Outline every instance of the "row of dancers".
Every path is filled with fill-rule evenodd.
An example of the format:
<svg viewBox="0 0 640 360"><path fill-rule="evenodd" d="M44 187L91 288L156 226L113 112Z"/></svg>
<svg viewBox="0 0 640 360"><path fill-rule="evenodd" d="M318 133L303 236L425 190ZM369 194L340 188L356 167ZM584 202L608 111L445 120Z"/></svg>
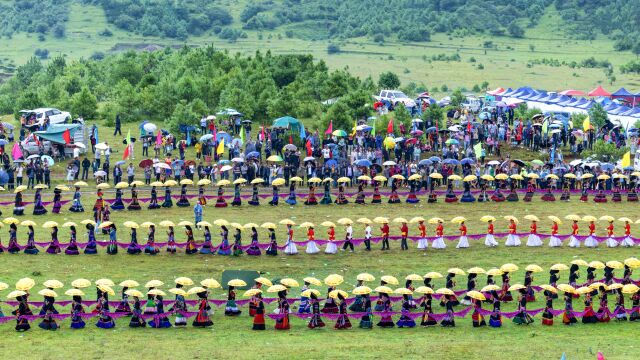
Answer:
<svg viewBox="0 0 640 360"><path fill-rule="evenodd" d="M460 268L448 269L446 287L433 291L431 282L441 274L433 272L423 276L412 274L405 277L405 286L394 290L390 286L399 284L397 278L388 275L381 277L380 285L374 289L366 285L376 279L369 273L360 274L350 296L348 292L337 288L345 281L341 275L333 274L321 281L312 277L304 277L299 299L288 298L289 291L300 286L296 280L289 278L281 279L279 284L273 284L269 279L262 277L254 279L254 285L242 295L248 300L237 300L236 287L247 287L247 283L239 279L229 280L226 300L217 301L208 299L213 289L221 287L215 279L205 279L197 287L190 278L182 277L175 280L175 286L167 291L175 295L175 301L163 300L167 294L159 288L165 284L155 279L145 284L146 294L136 289L140 284L133 280L122 281L122 298L117 304L109 301L109 296L115 295L113 282L108 279L96 280L97 301L83 301L84 289L93 285L86 279L76 279L65 293L73 301L61 301L60 306L72 305L70 311L62 315L56 308L57 290L65 286L58 280L48 280L38 294L43 295L43 303L29 302L29 291L36 285L32 279L24 278L16 282L16 290L9 293L7 303L17 306L10 317L4 317L0 310L0 323L15 320L17 331L30 330L30 321L40 320L39 327L46 330L58 330L58 321L70 318L72 330L86 327L86 320L97 316L96 327L109 329L115 327L115 319L126 316L130 317L129 326L134 328L145 327L161 328L187 326L187 318L194 317L193 327L212 327L213 306L225 304L225 316L238 316L243 312L238 307L249 304L249 316L253 317L252 329L265 330L265 315L275 320L275 330L289 330L291 315L308 320L308 328L320 328L325 326L323 319L335 320L335 329L347 329L352 327L350 318L360 319L359 328L373 328L373 316L381 318L376 325L380 327L415 327L417 318L421 326L455 326L455 317L464 317L472 310L472 323L474 327L486 326L485 316L489 317L489 326L502 327L502 317L512 318L516 325L527 325L534 322L533 316L542 312L542 325L553 325L554 317L562 315L562 324L573 325L580 316L583 323L607 322L611 319L636 321L640 320L640 288L632 281L613 282L608 276L605 266L605 278L600 282L590 279L580 287L564 284L557 284L559 267L550 271L550 284L532 286L534 267L526 267L524 284L509 285L510 273L518 269L514 264L506 264L500 269L484 270L480 268L468 269L467 291L454 291L456 274L465 274ZM543 292L545 308L527 310L527 304L536 301L535 292ZM516 312L501 312L501 304L514 301L513 293L517 293ZM573 263L570 269L569 280L575 283L580 265ZM563 292L564 309L555 310L552 302ZM482 273L487 274L487 285L478 291L477 276ZM574 311L573 301L583 295L584 311ZM321 292L311 287L328 285L327 298L320 298ZM446 311L435 313L432 303L435 298ZM608 296L615 296L615 309L611 312L608 301ZM392 302L402 301L401 312L394 312ZM266 305L275 302L276 306L272 314L266 314ZM502 287L497 286L492 278L497 275L502 276ZM632 305L628 310L625 306L625 295L629 295ZM35 316L30 306L40 305L41 311ZM264 292L277 294L277 298L263 298ZM594 300L599 295L599 309L594 311ZM424 285L414 288L413 281L423 280ZM492 310L482 309L483 302L491 304ZM455 311L457 305L471 305L463 310ZM291 307L297 301L299 309L294 314ZM186 300L190 295L196 295L198 300ZM96 304L89 313L84 307ZM640 266L640 262L634 258L633 266ZM176 315L173 325L168 317ZM6 289L7 285L0 282L0 289ZM423 308L423 312L412 312L419 307ZM189 306L195 306L195 311L189 311ZM113 313L110 306L117 306ZM415 294L422 296L414 300ZM397 322L392 319L399 315Z"/></svg>
<svg viewBox="0 0 640 360"><path fill-rule="evenodd" d="M508 225L506 233L496 233L494 224L498 219L487 214L480 219L488 223L486 234L467 234L466 218L459 216L452 219L452 223L458 224L459 235L444 235L444 220L436 217L426 220L421 217L415 217L410 220L401 217L390 220L384 217L369 218L359 218L355 222L348 218L337 219L337 223L344 228L344 240L336 240L336 223L325 221L319 225L327 229L328 239L317 239L315 231L316 225L310 222L303 222L297 226L306 229L306 241L295 240L294 233L295 222L289 219L283 219L279 223L286 226L286 241L283 246L279 245L276 236L277 225L269 222L259 225L254 223L242 224L229 222L223 219L214 220L214 224L220 227L221 242L217 246L213 244L211 228L215 225L203 220L196 223L183 221L176 224L169 220L162 221L157 225L151 222L137 223L129 220L122 225L129 228L129 243L119 241L116 224L109 221L97 223L89 218L80 222L86 229L87 242L78 241L78 224L69 221L61 225L69 228L69 243L61 243L59 239L59 223L47 220L42 226L50 229L51 240L47 242L36 242L35 229L36 223L31 220L21 221L15 218L5 218L2 222L9 225L9 242L5 248L0 241L0 252L38 254L41 248L46 248L46 253L53 254L64 252L69 255L79 255L84 248L84 254L96 254L99 246L106 247L108 254L117 254L120 247L130 254L146 253L155 256L163 247L171 254L177 253L178 248L184 248L186 254L250 255L257 256L264 250L267 255L277 255L279 250L289 255L299 254L298 247L306 246L305 254L321 253L320 246L325 246L324 253L335 254L340 248L353 252L356 246L364 245L365 250L371 250L374 243L382 243L382 250L390 250L390 240L399 240L401 250L409 250L408 240L417 241L417 249L424 250L428 248L443 249L447 247L446 241L458 240L456 248L469 248L471 240L484 240L485 245L491 247L499 246L496 238L506 238L505 246L518 246L522 245L521 236L527 236L525 246L538 247L543 245L542 238L549 237L549 247L560 247L567 238L569 247L585 246L595 248L602 241L609 247L623 246L630 247L640 243L640 239L631 236L631 218L623 217L616 220L625 223L623 236L616 236L614 230L614 217L604 215L599 219L592 216L569 215L565 218L572 221L571 234L559 235L558 228L562 222L557 216L548 216L552 223L550 234L538 233L539 218L533 214L524 217L531 221L528 233L518 233L517 229L519 221L515 216L505 216ZM596 224L598 220L607 221L606 236L596 236ZM26 227L27 231L26 245L20 245L18 239L18 226ZM166 242L156 241L157 226L166 228ZM267 229L270 243L260 243L258 228ZM175 229L183 226L187 242L177 242ZM364 238L354 238L354 226L356 222L363 226ZM588 221L588 234L579 235L579 221ZM146 242L144 246L138 239L139 228L146 228ZM203 240L196 242L193 228L202 228ZM242 245L243 232L250 232L251 241L249 245ZM409 236L409 224L417 224L418 235ZM399 235L391 235L390 223L398 223ZM373 223L380 224L379 236L373 237ZM428 236L426 223L434 225L434 236ZM108 240L98 241L96 232L107 236ZM233 241L229 240L233 230Z"/></svg>
<svg viewBox="0 0 640 360"><path fill-rule="evenodd" d="M139 186L144 184L139 181L131 183L116 183L114 199L105 200L103 190L110 187L107 183L98 184L97 198L93 208L94 211L103 211L107 206L111 210L128 210L135 211L143 209L141 203L148 202L147 209L170 208L174 206L174 198L178 199L176 207L191 207L190 199L197 197L197 203L204 207L210 199L216 198L215 207L222 208L228 206L227 198L224 194L225 184L232 184L228 180L222 185L218 186L217 196L209 196L205 194L205 185L199 185L198 195L188 195L188 186L194 182L181 184L180 196L171 196L171 187L159 182L151 184L150 198L139 199ZM348 197L355 196L355 204L366 204L369 194L364 191L366 181L361 181L356 194L345 194L346 180L339 182L337 197L333 200L330 182L325 182L323 196L319 201L315 194L315 185L311 184L304 200L304 205L333 204L343 205L349 203ZM451 180L445 195L445 202L450 203L456 202L519 201L519 196L514 186L506 197L501 192L498 186L491 196L487 195L486 185L476 199L466 181L465 190L460 199L453 189ZM71 201L62 200L62 192L70 189L65 185L55 186L51 213L60 213L64 204L71 202L70 212L83 212L81 187L87 184L83 182L76 183L74 195ZM288 196L280 194L278 185L272 186L272 199L268 203L273 206L278 205L281 197L286 197L285 204L295 206L298 202L296 192L297 181L290 181ZM45 215L48 211L42 198L42 191L46 186L38 185L34 194L33 215ZM27 188L20 185L15 191L14 207L13 214L17 216L24 215L25 205L22 192ZM242 206L242 199L250 196L241 194L240 188L246 181L235 180L234 193L230 206ZM387 202L393 204L402 202L398 192L398 180L392 182ZM269 196L259 194L259 182L255 182L248 205L260 206L260 198ZM412 204L420 202L417 192L417 184L410 180L410 188L405 201ZM374 204L383 202L379 189L378 181L375 181L370 203ZM439 201L434 185L428 195L427 202L432 203ZM555 196L549 187L541 199L545 201L555 201ZM607 195L601 190L593 200L597 202L607 202ZM531 201L535 191L534 187L529 187L523 201ZM616 202L622 201L621 192L614 189L611 201ZM638 201L637 193L633 189L627 193L628 201ZM559 199L567 202L570 198L570 190L566 188ZM131 199L123 200L123 190L130 186ZM165 189L164 197L159 199L157 188L162 185ZM588 201L588 193L585 187L579 200Z"/></svg>

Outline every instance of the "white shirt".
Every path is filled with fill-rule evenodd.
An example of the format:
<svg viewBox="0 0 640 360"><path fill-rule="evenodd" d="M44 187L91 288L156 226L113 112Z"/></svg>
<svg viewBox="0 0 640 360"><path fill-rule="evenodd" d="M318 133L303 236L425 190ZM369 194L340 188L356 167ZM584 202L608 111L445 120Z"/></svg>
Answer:
<svg viewBox="0 0 640 360"><path fill-rule="evenodd" d="M368 224L365 229L365 237L366 239L370 239L372 237L371 234L371 228Z"/></svg>
<svg viewBox="0 0 640 360"><path fill-rule="evenodd" d="M346 238L348 239L352 239L353 233L353 229L351 225L348 225L346 228Z"/></svg>
<svg viewBox="0 0 640 360"><path fill-rule="evenodd" d="M330 150L328 148L324 148L323 150L322 148L322 152L323 158L328 159L330 156Z"/></svg>

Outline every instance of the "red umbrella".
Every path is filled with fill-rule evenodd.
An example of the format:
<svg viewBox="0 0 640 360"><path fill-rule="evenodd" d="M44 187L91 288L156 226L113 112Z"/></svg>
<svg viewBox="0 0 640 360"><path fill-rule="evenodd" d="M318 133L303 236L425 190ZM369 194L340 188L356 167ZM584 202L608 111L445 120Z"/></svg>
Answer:
<svg viewBox="0 0 640 360"><path fill-rule="evenodd" d="M419 130L415 130L411 132L411 135L415 136L419 136L423 135L423 131Z"/></svg>
<svg viewBox="0 0 640 360"><path fill-rule="evenodd" d="M579 90L569 89L570 90L566 90L559 93L560 95L573 96L584 96L587 94L584 92Z"/></svg>
<svg viewBox="0 0 640 360"><path fill-rule="evenodd" d="M409 139L405 141L405 145L408 145L417 143L417 139L416 138L413 138Z"/></svg>
<svg viewBox="0 0 640 360"><path fill-rule="evenodd" d="M144 159L146 160L142 160L139 164L140 169L141 168L145 168L153 165L153 161L150 159Z"/></svg>
<svg viewBox="0 0 640 360"><path fill-rule="evenodd" d="M193 160L187 160L185 163L185 165L189 166L192 165L196 165L196 162Z"/></svg>

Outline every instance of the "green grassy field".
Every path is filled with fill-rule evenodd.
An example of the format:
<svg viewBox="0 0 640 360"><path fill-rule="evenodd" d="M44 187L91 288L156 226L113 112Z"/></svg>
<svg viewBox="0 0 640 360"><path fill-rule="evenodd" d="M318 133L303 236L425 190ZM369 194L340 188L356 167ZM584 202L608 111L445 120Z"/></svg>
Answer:
<svg viewBox="0 0 640 360"><path fill-rule="evenodd" d="M33 358L61 358L82 352L85 357L123 358L140 351L144 358L168 356L179 349L181 356L202 357L213 353L215 357L232 356L247 359L256 355L246 351L248 347L258 349L260 354L277 358L304 357L316 358L345 356L371 358L394 352L414 359L429 354L448 359L472 356L501 358L506 349L525 359L558 358L565 350L570 358L594 358L593 351L603 351L609 359L630 358L637 350L637 323L613 323L603 325L565 327L558 323L552 328L540 326L539 315L534 325L519 328L506 319L503 329L472 329L470 317L458 320L456 329L405 329L364 331L356 329L338 333L331 330L309 331L302 320L294 319L292 331L281 333L270 330L260 333L250 331L251 319L246 315L236 318L225 318L219 309L212 329L133 330L128 328L126 318L120 319L115 330L103 331L93 327L91 319L87 329L76 332L70 330L66 320L59 332L49 333L36 329L24 334L15 333L11 322L0 326L4 339L0 346L4 353ZM358 251L350 253L265 257L260 258L188 255L129 256L121 249L117 256L108 256L101 247L99 256L40 255L36 256L2 254L1 282L14 283L19 277L32 276L39 284L54 277L68 284L75 278L84 277L94 280L106 276L117 282L130 278L143 282L152 279L160 279L169 285L176 276L189 276L197 280L207 277L220 278L224 269L242 269L262 271L269 278L316 276L320 279L331 273L343 274L347 282L340 287L350 291L358 273L366 271L378 277L389 273L401 278L410 273L443 272L453 265L465 269L474 266L489 268L512 262L524 267L533 262L546 269L557 261L566 263L576 258L605 261L639 255L637 249L607 249L601 245L598 249L505 248L487 248L480 242L473 242L468 250L455 250L453 241L445 251L418 251L412 242L410 251L400 252L398 242L392 242L392 251L381 253L376 245L372 252ZM624 204L610 205L579 204L575 202L549 204L540 202L493 205L436 204L432 205L328 206L307 207L269 206L217 209L207 206L204 218L210 221L220 218L241 222L275 221L288 216L299 223L305 220L317 222L347 216L355 219L360 216L440 216L446 219L462 214L467 217L470 233L483 232L485 224L477 220L485 214L522 216L527 213L534 213L541 217L552 214L563 216L569 213L629 215L629 207ZM192 219L191 210L174 208L167 210L113 213L112 219L119 224L127 220L150 221ZM47 220L78 222L86 216L67 213L43 217L23 216L41 223ZM37 227L37 240L48 241L47 231ZM513 273L512 283L523 283L524 272ZM535 283L546 283L548 276L546 272L538 275ZM127 242L126 228L119 227L119 238ZM214 291L214 299L225 299L224 291ZM448 234L456 234L454 225L445 223ZM304 238L304 230L296 229L296 239ZM63 228L59 238L65 243L68 236ZM544 307L544 303L539 299L530 308ZM465 278L460 276L457 288L464 288ZM498 221L497 232L506 227L506 222ZM444 280L437 280L433 287L444 287ZM284 229L279 229L278 237L283 244ZM157 241L165 241L165 236L159 231ZM20 229L20 242L24 243L24 229ZM503 311L513 311L515 305L509 304ZM184 241L184 235L177 231L178 241ZM561 228L561 234L569 231L565 223ZM561 282L567 282L566 272L561 274ZM343 238L342 229L337 229L337 238ZM547 221L543 221L541 231L546 232ZM87 241L82 230L78 240ZM318 238L326 237L318 227ZM196 237L200 241L203 235L197 230ZM93 298L93 292L87 291L87 298ZM85 206L94 200L85 198ZM295 288L290 296L299 296ZM363 235L358 226L356 236ZM3 309L7 314L10 309L5 305ZM214 235L214 245L220 238ZM267 234L261 233L263 243ZM557 300L556 308L563 305ZM205 333L206 337L195 335Z"/></svg>
<svg viewBox="0 0 640 360"><path fill-rule="evenodd" d="M623 86L634 88L638 86L638 78L615 71L616 81L614 85L607 84L603 69L573 69L566 66L556 67L541 65L527 66L527 62L544 58L570 62L593 57L599 60L608 59L615 68L635 58L630 52L614 52L612 41L603 37L590 41L566 40L560 17L550 8L536 27L527 30L524 39L485 36L451 37L445 34L434 34L430 43L403 43L389 42L379 45L369 39L361 38L339 41L342 53L327 55L327 41L304 40L313 27L302 24L284 26L273 32L263 32L261 41L257 32L248 32L248 38L231 43L209 34L191 38L185 43L196 46L211 44L221 49L248 54L268 49L275 53L307 53L325 61L332 68L347 68L360 77L373 76L375 80L380 72L393 71L399 75L404 85L412 82L425 85L430 89L447 85L449 89L464 87L468 89L487 81L491 87L529 85L550 90L560 90L571 88L588 90L601 83L612 88ZM95 6L74 4L71 9L66 38L56 39L50 36L43 42L39 42L35 34L15 34L12 39L0 38L0 45L4 50L0 56L5 63L11 60L16 64L22 64L31 56L36 48L47 48L52 56L63 54L75 59L90 56L95 52L107 53L132 48L142 48L146 44L182 46L184 43L176 40L148 37L122 31L107 23L102 9ZM461 62L430 61L431 57L442 54L449 55L460 54ZM108 27L113 33L113 37L102 37L97 34ZM283 34L289 29L300 35L289 39ZM483 45L489 40L493 47L487 48ZM485 69L479 70L480 63ZM240 14L232 13L237 18Z"/></svg>

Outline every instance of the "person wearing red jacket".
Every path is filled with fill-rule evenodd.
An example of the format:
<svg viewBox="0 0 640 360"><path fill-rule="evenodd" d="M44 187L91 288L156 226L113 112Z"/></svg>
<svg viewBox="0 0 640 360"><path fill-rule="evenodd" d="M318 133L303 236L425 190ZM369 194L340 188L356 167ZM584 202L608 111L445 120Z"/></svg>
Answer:
<svg viewBox="0 0 640 360"><path fill-rule="evenodd" d="M380 250L390 250L389 241L389 231L390 231L388 223L385 222L380 229L382 234L382 249Z"/></svg>
<svg viewBox="0 0 640 360"><path fill-rule="evenodd" d="M495 239L494 234L494 227L493 220L489 218L488 222L487 233L485 239L485 245L489 247L494 247L498 245L498 243Z"/></svg>
<svg viewBox="0 0 640 360"><path fill-rule="evenodd" d="M443 227L443 223L442 219L438 219L437 222L438 224L435 230L436 238L433 242L432 244L432 248L437 249L442 249L446 248L446 245L443 238L444 229Z"/></svg>
<svg viewBox="0 0 640 360"><path fill-rule="evenodd" d="M461 223L460 221L460 228L459 226L460 236L459 241L456 247L457 248L467 248L469 247L469 243L466 234L467 236L467 228L463 220Z"/></svg>
<svg viewBox="0 0 640 360"><path fill-rule="evenodd" d="M537 221L533 220L530 226L530 233L528 237L526 245L531 247L535 247L542 246L543 244L542 240L540 238L537 234Z"/></svg>
<svg viewBox="0 0 640 360"><path fill-rule="evenodd" d="M597 247L598 243L594 236L596 229L595 221L591 221L589 225L589 236L585 239L584 244L587 247L593 248Z"/></svg>
<svg viewBox="0 0 640 360"><path fill-rule="evenodd" d="M408 233L408 227L406 222L403 222L401 228L400 226L401 234L401 250L408 250L408 245L407 241Z"/></svg>
<svg viewBox="0 0 640 360"><path fill-rule="evenodd" d="M515 218L511 218L509 221L508 232L509 234L507 239L505 243L505 246L520 246L521 242L519 237L517 234L517 224Z"/></svg>
<svg viewBox="0 0 640 360"><path fill-rule="evenodd" d="M572 226L572 235L569 243L569 247L573 247L577 248L580 247L580 242L576 237L578 234L579 229L578 224L578 220L574 220Z"/></svg>
<svg viewBox="0 0 640 360"><path fill-rule="evenodd" d="M426 237L426 227L423 220L419 221L418 229L420 233L420 239L419 239L417 248L422 250L427 249L428 245L428 243Z"/></svg>
<svg viewBox="0 0 640 360"><path fill-rule="evenodd" d="M619 245L618 241L614 239L614 230L613 219L611 219L607 228L608 239L606 240L607 246L611 248L616 247Z"/></svg>
<svg viewBox="0 0 640 360"><path fill-rule="evenodd" d="M619 219L625 221L625 238L621 241L620 245L626 247L631 247L635 245L634 241L631 237L631 232L630 219Z"/></svg>
<svg viewBox="0 0 640 360"><path fill-rule="evenodd" d="M555 236L558 234L558 223L555 221L553 221L553 224L551 228L551 235L549 241L549 247L558 247L562 246L562 243L560 239Z"/></svg>

